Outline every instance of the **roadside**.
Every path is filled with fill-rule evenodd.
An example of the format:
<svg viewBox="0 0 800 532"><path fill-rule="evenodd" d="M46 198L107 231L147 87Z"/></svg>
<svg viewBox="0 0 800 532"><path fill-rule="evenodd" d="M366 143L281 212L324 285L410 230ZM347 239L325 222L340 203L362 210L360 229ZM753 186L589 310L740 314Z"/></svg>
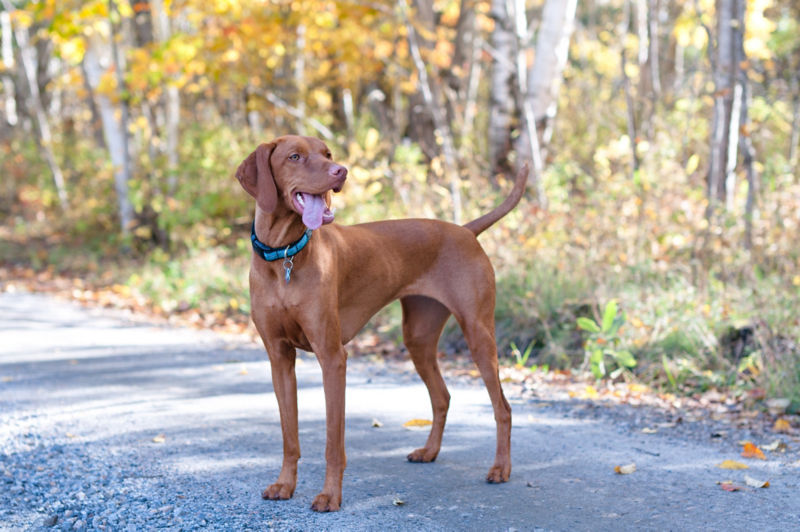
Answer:
<svg viewBox="0 0 800 532"><path fill-rule="evenodd" d="M407 363L389 358L378 364L366 356L352 359L348 371L347 422L348 469L345 474L343 510L337 514L318 515L308 509L324 475L324 406L319 369L312 356L302 356L298 368L302 457L298 488L292 501L261 501L260 492L276 473L282 456L279 423L263 349L238 337L160 325L115 311L83 308L45 296L23 293L1 293L0 302L0 472L0 530L40 528L138 530L164 527L172 529L385 530L532 530L708 529L769 530L800 528L800 442L795 434L771 435L726 419L693 419L691 414L626 403L598 407L585 385L512 380L505 385L514 410L512 479L499 487L482 482L494 451L494 426L487 396L465 369L451 363L448 380L453 398L442 453L435 464L407 464L404 454L423 443L427 433L403 429L405 421L431 415L426 391ZM768 445L774 437L787 445L756 461L740 457L740 438L760 438L757 444ZM744 475L771 482L768 488L747 488ZM747 470L719 469L725 459L747 464ZM614 466L636 463L634 474L615 475ZM717 483L729 479L742 489L731 494Z"/></svg>

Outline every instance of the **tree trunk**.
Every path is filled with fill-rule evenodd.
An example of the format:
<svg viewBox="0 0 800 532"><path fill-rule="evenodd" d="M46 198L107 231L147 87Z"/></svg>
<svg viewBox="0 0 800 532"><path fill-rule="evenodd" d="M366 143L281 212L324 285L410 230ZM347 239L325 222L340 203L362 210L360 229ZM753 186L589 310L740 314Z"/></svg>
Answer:
<svg viewBox="0 0 800 532"><path fill-rule="evenodd" d="M488 154L491 176L501 173L510 173L511 169L508 165L508 154L511 148L511 139L510 134L514 109L513 87L515 70L513 62L515 37L513 22L509 12L506 0L492 0L490 15L495 23L491 37L492 65L491 69L488 136Z"/></svg>
<svg viewBox="0 0 800 532"><path fill-rule="evenodd" d="M168 83L166 89L165 117L167 169L168 175L167 182L168 194L173 195L176 190L179 178L179 156L178 149L180 138L179 128L180 124L180 93L177 87ZM164 43L170 38L171 32L168 16L165 9L163 0L150 0L152 26L155 39L160 43Z"/></svg>
<svg viewBox="0 0 800 532"><path fill-rule="evenodd" d="M798 163L798 153L800 150L800 75L795 69L792 74L791 83L791 87L793 106L793 115L791 128L790 143L788 153L788 159L791 171L795 171L795 178L798 179L797 169Z"/></svg>
<svg viewBox="0 0 800 532"><path fill-rule="evenodd" d="M739 118L736 122L732 117L732 124L736 124L736 128L738 132L738 142L743 158L743 163L746 174L747 184L747 191L744 221L745 225L744 244L746 250L752 250L753 244L753 223L758 215L756 205L758 195L760 188L760 179L755 167L756 152L750 134L749 114L750 92L749 81L747 73L742 67L746 62L743 39L746 4L746 0L737 0L738 17L741 25L736 37L737 65L738 77L736 86L740 93L739 102ZM733 191L729 191L728 201L732 201Z"/></svg>
<svg viewBox="0 0 800 532"><path fill-rule="evenodd" d="M421 76L427 76L427 72L421 72L416 68L420 76L419 90L408 97L408 136L419 145L425 155L429 159L433 159L439 155L441 151L435 134L436 124L430 105L425 96ZM412 0L414 9L413 18L409 15L406 17L408 26L414 31L416 45L422 58L423 64L427 69L426 59L435 44L431 38L435 30L434 12L432 2L424 0ZM433 86L434 80L428 79L427 88L431 90L431 96L438 95L439 91ZM407 0L399 0L401 9L408 13Z"/></svg>
<svg viewBox="0 0 800 532"><path fill-rule="evenodd" d="M557 112L558 96L568 55L570 41L574 28L577 0L547 0L543 9L541 22L536 43L534 64L528 75L528 90L527 98L533 110L537 127L541 134L541 144L546 147L552 135L552 126ZM524 148L519 154L524 157L530 155ZM520 146L526 146L521 140Z"/></svg>
<svg viewBox="0 0 800 532"><path fill-rule="evenodd" d="M517 106L521 113L521 129L520 140L528 143L518 148L518 168L528 160L532 161L533 170L529 176L529 181L536 191L538 204L543 208L547 208L547 201L542 180L543 166L533 103L528 97L528 71L525 50L522 44L527 41L527 23L524 0L513 0L511 7L511 14L515 24L515 34L514 49L516 60L516 84L515 91Z"/></svg>
<svg viewBox="0 0 800 532"><path fill-rule="evenodd" d="M10 14L6 11L0 12L0 22L2 34L2 59L4 67L3 81L4 97L4 106L6 122L11 127L15 126L18 122L18 118L16 106L16 100L13 75L12 77L9 72L13 70L15 61L14 59L12 29Z"/></svg>
<svg viewBox="0 0 800 532"><path fill-rule="evenodd" d="M712 124L710 161L707 181L709 201L709 209L720 202L729 203L728 195L732 193L735 187L735 169L737 154L737 141L731 145L731 139L736 140L738 133L738 120L733 124L735 96L737 92L741 98L741 86L737 90L738 56L736 33L743 32L743 18L738 15L737 0L717 0L717 35L715 47L708 46L713 58L715 91L713 120Z"/></svg>
<svg viewBox="0 0 800 532"><path fill-rule="evenodd" d="M408 6L405 0L399 0L400 8L404 16L407 28L409 47L419 78L420 91L429 114L433 119L435 136L441 139L441 150L444 160L444 170L446 179L449 183L451 197L453 204L453 223L461 224L462 205L461 196L461 180L458 174L457 158L453 136L444 108L439 100L434 81L429 76L420 49L418 37L413 25L408 15Z"/></svg>
<svg viewBox="0 0 800 532"><path fill-rule="evenodd" d="M105 140L114 169L114 177L120 223L122 234L128 236L134 217L134 210L129 195L128 185L130 178L130 169L126 152L127 148L127 132L116 118L116 109L108 96L96 92L103 71L110 67L110 58L106 56L102 59L106 66L102 66L98 50L108 51L108 45L96 43L90 40L87 44L87 48L83 61L83 69L87 79L87 84L93 92L101 119Z"/></svg>
<svg viewBox="0 0 800 532"><path fill-rule="evenodd" d="M52 148L52 135L47 115L41 97L37 75L38 62L35 57L36 51L29 41L28 29L20 26L15 27L11 24L12 31L17 40L24 77L28 90L29 101L38 131L37 141L52 175L60 205L64 211L68 208L68 200L63 175ZM10 0L2 0L3 8L9 13L15 10Z"/></svg>
<svg viewBox="0 0 800 532"><path fill-rule="evenodd" d="M306 25L300 23L296 29L296 54L293 73L295 92L295 108L302 117L297 124L298 130L301 135L306 134L305 118L306 114L306 106L305 102L306 92L305 69Z"/></svg>

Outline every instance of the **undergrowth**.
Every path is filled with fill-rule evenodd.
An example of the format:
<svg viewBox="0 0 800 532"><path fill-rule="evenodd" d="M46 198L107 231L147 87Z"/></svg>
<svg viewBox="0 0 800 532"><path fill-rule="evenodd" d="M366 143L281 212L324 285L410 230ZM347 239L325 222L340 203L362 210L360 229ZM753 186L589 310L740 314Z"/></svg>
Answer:
<svg viewBox="0 0 800 532"><path fill-rule="evenodd" d="M793 410L800 408L800 252L794 236L800 224L800 185L783 175L772 176L776 185L761 192L761 216L753 222L753 246L743 247L744 222L737 212L716 211L709 220L702 187L679 166L644 157L641 179L632 182L624 172L608 170L624 164L623 155L600 151L597 175L590 175L576 165L554 162L544 178L551 204L547 210L538 209L529 199L479 238L497 269L496 330L500 356L511 361L525 351L525 363L536 367L585 369L591 334L577 326L581 318L600 324L609 301L616 301L625 321L614 333L615 350L630 352L637 363L628 372L660 389L689 393L708 389L763 390L767 396L790 398ZM96 194L114 195L111 167L97 164L92 149L77 142L68 179L73 193L69 213L59 213L50 184L43 178L32 185L21 168L35 169L45 175L31 145L21 142L0 156L0 167L9 178L3 186L15 201L0 204L5 221L0 236L3 263L22 263L36 270L50 269L102 283L120 285L168 314L193 308L245 320L249 310L247 275L252 203L232 177L232 165L248 154L253 142L222 127L214 131L188 131L186 152L206 154L186 167L179 189L171 196L155 176L133 192L140 222L130 239L119 238L112 203L97 201ZM452 218L448 193L445 187L427 185L430 178L420 150L412 145L398 147L390 158L373 134L361 132L343 158L351 171L343 194L333 196L340 224L409 216ZM480 181L471 176L462 188L466 220L488 211L505 196L511 184L501 180L499 187L466 186ZM371 322L372 331L392 341L401 341L399 306L395 304ZM465 348L456 325L447 326L441 346L447 352Z"/></svg>

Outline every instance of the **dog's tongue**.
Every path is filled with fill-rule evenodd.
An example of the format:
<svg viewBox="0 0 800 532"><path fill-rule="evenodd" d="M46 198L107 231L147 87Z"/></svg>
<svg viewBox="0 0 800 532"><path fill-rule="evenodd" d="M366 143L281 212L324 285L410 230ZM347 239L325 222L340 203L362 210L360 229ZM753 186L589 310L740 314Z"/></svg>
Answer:
<svg viewBox="0 0 800 532"><path fill-rule="evenodd" d="M302 218L303 222L309 229L314 230L318 229L323 224L323 215L327 206L322 196L320 195L314 195L306 193L302 193L303 200L304 202Z"/></svg>

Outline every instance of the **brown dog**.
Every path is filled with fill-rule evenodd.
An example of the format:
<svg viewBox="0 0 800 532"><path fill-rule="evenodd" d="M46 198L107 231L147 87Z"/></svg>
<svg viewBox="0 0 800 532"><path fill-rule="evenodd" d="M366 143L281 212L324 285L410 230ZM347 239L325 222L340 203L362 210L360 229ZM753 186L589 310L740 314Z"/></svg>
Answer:
<svg viewBox="0 0 800 532"><path fill-rule="evenodd" d="M261 494L264 499L289 499L295 490L299 456L297 396L295 369L296 348L315 352L321 367L326 405L326 474L323 488L311 504L314 511L334 511L340 509L343 472L346 464L344 437L346 351L343 347L379 309L399 297L402 305L404 342L419 374L427 386L432 403L433 424L425 446L408 454L409 462L432 462L439 452L450 398L436 359L438 339L448 317L453 313L464 334L473 358L489 392L497 428L496 457L486 479L493 484L507 481L511 471L510 452L511 411L501 388L494 332L495 281L491 263L475 237L514 208L524 192L527 167L518 174L511 194L499 207L462 227L437 220L414 219L386 221L347 226L332 224L334 214L328 209L331 191L341 191L348 169L332 161L330 152L322 141L310 137L285 136L261 145L240 164L236 176L245 190L256 199L250 284L252 318L269 354L274 390L278 400L283 438L283 463L278 479Z"/></svg>

